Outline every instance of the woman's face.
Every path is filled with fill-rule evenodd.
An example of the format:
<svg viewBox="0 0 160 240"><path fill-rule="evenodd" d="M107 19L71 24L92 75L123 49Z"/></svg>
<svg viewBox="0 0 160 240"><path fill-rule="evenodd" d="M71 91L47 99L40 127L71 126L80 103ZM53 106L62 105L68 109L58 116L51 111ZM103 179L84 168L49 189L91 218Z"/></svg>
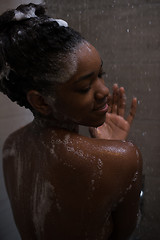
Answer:
<svg viewBox="0 0 160 240"><path fill-rule="evenodd" d="M86 42L81 44L77 48L76 54L77 60L77 70L70 80L64 83L58 84L56 91L56 96L54 106L53 115L61 121L65 121L82 125L87 126L92 126L96 127L101 125L105 120L105 116L108 108L107 101L107 95L109 94L109 90L105 85L104 81L102 77L103 73L102 66L102 61L98 53L94 47Z"/></svg>

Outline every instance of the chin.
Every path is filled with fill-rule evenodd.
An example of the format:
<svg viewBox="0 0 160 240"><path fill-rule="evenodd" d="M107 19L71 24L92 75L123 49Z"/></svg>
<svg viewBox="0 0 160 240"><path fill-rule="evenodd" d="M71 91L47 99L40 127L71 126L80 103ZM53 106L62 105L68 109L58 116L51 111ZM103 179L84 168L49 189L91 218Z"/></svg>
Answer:
<svg viewBox="0 0 160 240"><path fill-rule="evenodd" d="M96 124L92 127L97 127L95 128L102 126L104 122L104 120L102 123Z"/></svg>
<svg viewBox="0 0 160 240"><path fill-rule="evenodd" d="M99 127L104 124L104 123L106 119L106 114L103 118L99 119L96 121L95 122L94 127Z"/></svg>

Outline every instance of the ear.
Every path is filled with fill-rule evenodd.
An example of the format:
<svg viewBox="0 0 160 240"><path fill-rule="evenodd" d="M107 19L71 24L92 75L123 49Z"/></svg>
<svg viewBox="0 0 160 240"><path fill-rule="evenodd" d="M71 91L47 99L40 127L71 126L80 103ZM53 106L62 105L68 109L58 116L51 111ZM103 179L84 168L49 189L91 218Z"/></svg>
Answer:
<svg viewBox="0 0 160 240"><path fill-rule="evenodd" d="M46 103L44 98L39 92L34 90L30 90L27 94L27 99L31 106L37 111L46 116L50 115L51 111L51 107Z"/></svg>

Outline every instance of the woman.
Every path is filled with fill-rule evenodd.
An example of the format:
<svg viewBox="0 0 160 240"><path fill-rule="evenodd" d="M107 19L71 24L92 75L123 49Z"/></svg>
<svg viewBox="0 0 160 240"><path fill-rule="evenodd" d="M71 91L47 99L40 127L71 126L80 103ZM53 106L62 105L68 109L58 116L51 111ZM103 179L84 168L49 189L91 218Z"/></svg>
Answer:
<svg viewBox="0 0 160 240"><path fill-rule="evenodd" d="M141 183L142 159L139 151L133 144L120 140L125 140L129 131L130 126L135 114L136 104L136 99L133 99L130 113L127 120L124 119L125 98L124 89L114 85L112 98L103 80L102 61L96 49L62 20L53 19L45 15L44 8L40 5L29 4L19 6L16 10L12 10L5 13L0 17L1 61L0 90L19 105L30 109L34 115L33 122L15 132L9 136L4 145L3 154L3 162L5 181L16 224L23 240L42 239L48 240L52 239L61 240L99 240L108 239L113 240L128 239L136 224ZM91 138L79 135L78 130L79 124L90 127Z"/></svg>

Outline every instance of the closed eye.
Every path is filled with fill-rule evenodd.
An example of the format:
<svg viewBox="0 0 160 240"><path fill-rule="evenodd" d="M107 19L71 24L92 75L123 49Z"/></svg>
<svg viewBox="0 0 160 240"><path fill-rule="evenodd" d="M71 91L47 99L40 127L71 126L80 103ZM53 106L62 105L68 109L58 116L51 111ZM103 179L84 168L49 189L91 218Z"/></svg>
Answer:
<svg viewBox="0 0 160 240"><path fill-rule="evenodd" d="M90 92L88 91L92 88L90 86L85 88L79 89L78 88L77 92L84 94L88 92Z"/></svg>

